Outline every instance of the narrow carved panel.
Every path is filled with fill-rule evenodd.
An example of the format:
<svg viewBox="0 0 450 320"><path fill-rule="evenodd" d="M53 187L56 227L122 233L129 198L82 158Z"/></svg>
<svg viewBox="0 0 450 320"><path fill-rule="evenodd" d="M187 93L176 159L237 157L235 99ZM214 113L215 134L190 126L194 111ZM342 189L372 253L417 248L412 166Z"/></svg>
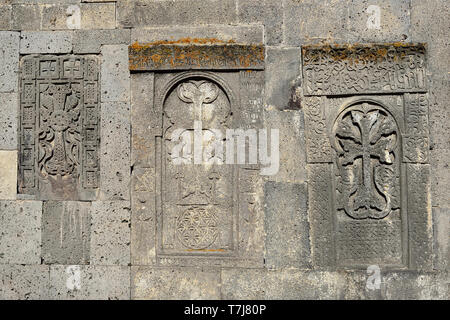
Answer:
<svg viewBox="0 0 450 320"><path fill-rule="evenodd" d="M329 95L407 92L425 92L427 88L426 83L425 56L425 48L423 44L413 45L394 45L323 46L309 46L303 48L303 70L305 95Z"/></svg>
<svg viewBox="0 0 450 320"><path fill-rule="evenodd" d="M34 194L43 199L85 200L95 198L96 190L99 185L98 177L99 169L98 154L99 138L99 125L98 64L96 58L92 56L47 56L28 56L23 58L21 64L21 103L20 166L19 170L20 176L19 189L20 193Z"/></svg>
<svg viewBox="0 0 450 320"><path fill-rule="evenodd" d="M429 144L428 113L428 94L405 94L405 115L406 133L404 137L403 154L403 161L411 163L428 163Z"/></svg>

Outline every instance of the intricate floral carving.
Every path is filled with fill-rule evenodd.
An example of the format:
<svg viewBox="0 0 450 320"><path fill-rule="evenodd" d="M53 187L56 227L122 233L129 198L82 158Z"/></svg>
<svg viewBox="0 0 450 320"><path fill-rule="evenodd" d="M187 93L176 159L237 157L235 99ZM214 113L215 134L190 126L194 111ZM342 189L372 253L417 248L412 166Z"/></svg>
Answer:
<svg viewBox="0 0 450 320"><path fill-rule="evenodd" d="M213 244L219 233L217 219L216 215L211 211L202 207L191 207L179 215L176 221L177 236L184 246L190 249L204 249Z"/></svg>

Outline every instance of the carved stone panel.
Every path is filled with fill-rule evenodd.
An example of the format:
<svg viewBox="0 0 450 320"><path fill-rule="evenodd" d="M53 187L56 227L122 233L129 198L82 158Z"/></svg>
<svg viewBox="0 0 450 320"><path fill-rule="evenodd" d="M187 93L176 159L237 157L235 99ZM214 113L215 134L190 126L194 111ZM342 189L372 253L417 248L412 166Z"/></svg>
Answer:
<svg viewBox="0 0 450 320"><path fill-rule="evenodd" d="M308 78L305 82L305 92L315 96L304 97L303 104L305 116L309 188L309 209L312 231L313 260L317 268L365 268L373 263L385 267L418 269L430 267L431 242L429 221L431 212L427 206L429 178L428 168L424 165L428 160L428 96L425 92L425 76L424 53L420 46L387 46L383 45L349 49L322 47L304 49L304 72ZM391 94L341 97L332 96L336 94L382 93ZM375 51L381 54L382 58L371 56ZM412 187L410 180L417 180ZM421 191L416 188L423 184ZM402 88L399 83L406 84Z"/></svg>
<svg viewBox="0 0 450 320"><path fill-rule="evenodd" d="M142 265L241 266L261 266L263 262L263 212L261 202L262 186L260 172L255 165L226 163L226 129L258 129L261 125L262 96L264 85L264 72L260 71L264 66L263 47L239 46L227 46L225 51L218 50L215 46L142 46L130 46L130 70L139 70L148 72L132 74L132 114L142 115L132 121L133 139L133 152L138 156L141 145L149 145L148 150L153 150L155 156L148 156L145 162L136 159L133 170L132 205L132 260ZM152 79L145 87L138 79ZM260 53L250 58L243 54L249 54L255 50ZM157 52L162 60L146 60L155 58ZM177 57L180 52L185 54L185 58ZM142 121L151 113L152 119ZM148 62L137 64L136 59Z"/></svg>
<svg viewBox="0 0 450 320"><path fill-rule="evenodd" d="M19 193L34 194L40 199L83 200L95 199L99 183L98 177L99 171L98 151L99 153L99 74L97 58L93 56L76 56L68 55L62 56L43 55L39 56L26 56L21 60L20 129Z"/></svg>

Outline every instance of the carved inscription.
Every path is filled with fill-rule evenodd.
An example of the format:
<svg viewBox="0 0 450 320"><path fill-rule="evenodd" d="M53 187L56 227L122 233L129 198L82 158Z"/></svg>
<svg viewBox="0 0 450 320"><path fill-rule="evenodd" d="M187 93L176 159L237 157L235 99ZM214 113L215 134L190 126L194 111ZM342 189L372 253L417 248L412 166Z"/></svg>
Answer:
<svg viewBox="0 0 450 320"><path fill-rule="evenodd" d="M40 195L42 199L64 199L68 200L89 199L95 196L95 190L98 186L98 151L99 141L98 128L99 124L98 107L98 68L96 58L91 56L29 56L22 59L21 80L22 84L21 99L21 141L20 178L19 190L23 193Z"/></svg>
<svg viewBox="0 0 450 320"><path fill-rule="evenodd" d="M307 159L309 163L331 162L331 146L327 134L326 120L324 110L323 98L319 97L306 97L304 101L304 108L306 132L306 137Z"/></svg>
<svg viewBox="0 0 450 320"><path fill-rule="evenodd" d="M423 44L413 45L394 45L320 46L309 46L303 48L303 70L305 95L329 95L395 92L426 92L425 53L425 48Z"/></svg>

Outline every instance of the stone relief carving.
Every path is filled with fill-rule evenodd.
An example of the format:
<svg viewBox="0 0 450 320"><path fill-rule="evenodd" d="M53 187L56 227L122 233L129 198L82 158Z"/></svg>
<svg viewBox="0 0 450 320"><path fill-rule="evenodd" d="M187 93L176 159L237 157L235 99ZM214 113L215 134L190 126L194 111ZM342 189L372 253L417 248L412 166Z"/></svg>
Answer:
<svg viewBox="0 0 450 320"><path fill-rule="evenodd" d="M21 142L20 181L19 188L22 193L36 194L43 199L52 199L79 200L95 198L95 191L98 187L98 142L99 138L98 131L99 120L98 111L98 69L96 57L87 56L47 56L29 56L22 59L21 123Z"/></svg>

